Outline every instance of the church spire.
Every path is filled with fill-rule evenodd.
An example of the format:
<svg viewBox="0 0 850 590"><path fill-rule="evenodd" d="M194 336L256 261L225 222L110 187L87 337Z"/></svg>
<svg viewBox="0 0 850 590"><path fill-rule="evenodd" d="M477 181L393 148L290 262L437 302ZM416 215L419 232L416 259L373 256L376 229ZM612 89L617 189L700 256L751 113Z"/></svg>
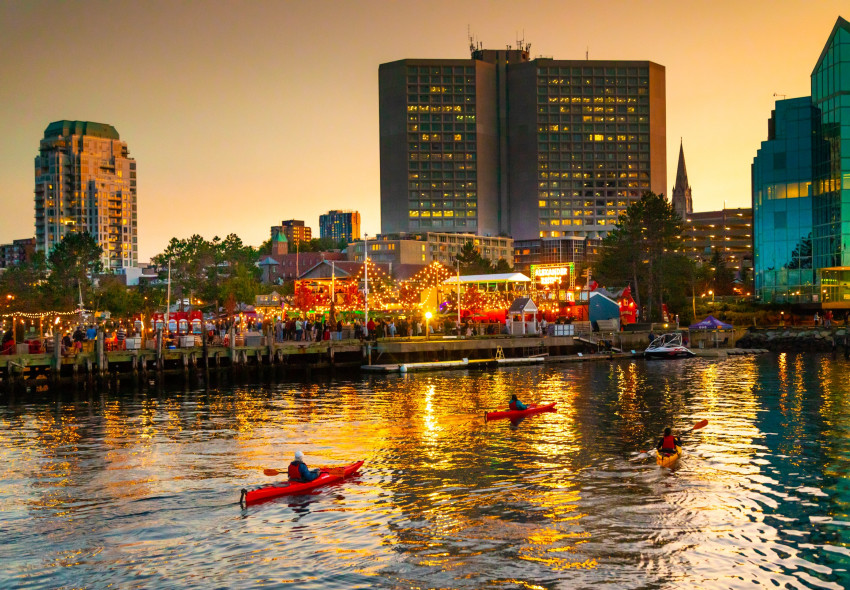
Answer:
<svg viewBox="0 0 850 590"><path fill-rule="evenodd" d="M680 137L680 151L679 155L676 179L672 195L672 206L684 221L693 211L691 188L688 181L682 142Z"/></svg>

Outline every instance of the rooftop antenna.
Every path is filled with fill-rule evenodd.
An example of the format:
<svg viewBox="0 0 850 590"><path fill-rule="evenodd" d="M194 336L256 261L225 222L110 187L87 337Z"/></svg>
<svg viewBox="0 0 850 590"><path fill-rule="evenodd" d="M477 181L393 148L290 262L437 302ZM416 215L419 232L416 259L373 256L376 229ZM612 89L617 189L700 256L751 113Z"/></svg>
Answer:
<svg viewBox="0 0 850 590"><path fill-rule="evenodd" d="M475 51L475 46L473 37L471 33L471 29L469 23L468 26L468 38L470 45L469 45L471 53Z"/></svg>
<svg viewBox="0 0 850 590"><path fill-rule="evenodd" d="M773 93L773 95L774 97L781 96L783 100L787 99L785 94Z"/></svg>
<svg viewBox="0 0 850 590"><path fill-rule="evenodd" d="M590 61L589 60L589 46L587 46L586 49L586 60Z"/></svg>

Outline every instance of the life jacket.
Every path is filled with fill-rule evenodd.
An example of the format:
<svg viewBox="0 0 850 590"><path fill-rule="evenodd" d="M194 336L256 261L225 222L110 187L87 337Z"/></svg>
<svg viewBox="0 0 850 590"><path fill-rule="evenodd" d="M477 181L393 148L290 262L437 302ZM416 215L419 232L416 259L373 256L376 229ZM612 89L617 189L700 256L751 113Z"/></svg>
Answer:
<svg viewBox="0 0 850 590"><path fill-rule="evenodd" d="M297 480L301 480L301 475L299 470L299 466L304 463L297 461L292 461L288 467L288 475L289 479L299 481Z"/></svg>
<svg viewBox="0 0 850 590"><path fill-rule="evenodd" d="M511 400L509 404L510 411L511 410L517 410L517 401L515 400Z"/></svg>
<svg viewBox="0 0 850 590"><path fill-rule="evenodd" d="M671 435L669 436L664 436L662 444L662 450L669 450L673 451L676 447L676 441L675 436Z"/></svg>

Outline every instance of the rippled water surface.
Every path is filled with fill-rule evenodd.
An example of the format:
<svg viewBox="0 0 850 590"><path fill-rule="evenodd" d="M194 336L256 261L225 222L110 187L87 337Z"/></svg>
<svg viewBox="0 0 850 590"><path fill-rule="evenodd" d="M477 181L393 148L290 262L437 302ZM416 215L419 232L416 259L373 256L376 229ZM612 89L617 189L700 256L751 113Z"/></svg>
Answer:
<svg viewBox="0 0 850 590"><path fill-rule="evenodd" d="M596 362L478 372L458 372L175 389L6 397L0 407L0 532L0 586L26 588L257 588L593 588L841 588L850 586L850 490L847 485L850 456L850 366L827 356L769 355L719 360ZM286 468L296 448L304 451L309 465L339 465L365 459L361 473L339 485L242 508L238 503L240 489L268 482L263 468ZM686 454L672 470L659 468L645 452L666 424L683 431L705 418L710 425L685 435ZM504 407L512 392L527 402L557 401L559 412L537 415L515 425L507 421L484 423L483 411Z"/></svg>

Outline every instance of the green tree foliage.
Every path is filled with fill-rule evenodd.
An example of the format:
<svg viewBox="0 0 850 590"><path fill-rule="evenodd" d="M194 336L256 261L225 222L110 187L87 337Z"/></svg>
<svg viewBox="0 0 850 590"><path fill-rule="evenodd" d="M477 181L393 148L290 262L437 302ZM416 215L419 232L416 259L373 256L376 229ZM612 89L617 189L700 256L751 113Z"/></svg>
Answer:
<svg viewBox="0 0 850 590"><path fill-rule="evenodd" d="M344 250L347 246L347 241L343 240L336 241L329 238L312 238L314 239L298 241L296 246L295 242L290 243L288 248L290 253L296 252L296 248L300 252L323 252L335 250Z"/></svg>
<svg viewBox="0 0 850 590"><path fill-rule="evenodd" d="M88 298L92 278L104 270L101 261L102 249L89 233L69 233L54 248L48 256L49 274L45 287L46 297L51 303L59 308L70 309L78 302L81 293L85 302Z"/></svg>
<svg viewBox="0 0 850 590"><path fill-rule="evenodd" d="M716 295L729 295L733 294L734 280L734 272L726 266L726 260L722 253L715 249L708 264L711 278L711 288Z"/></svg>
<svg viewBox="0 0 850 590"><path fill-rule="evenodd" d="M494 272L491 262L481 256L479 251L475 246L472 240L467 240L455 258L460 264L460 272L465 275L484 274L488 274Z"/></svg>
<svg viewBox="0 0 850 590"><path fill-rule="evenodd" d="M676 266L671 260L680 248L683 222L664 196L647 191L639 201L633 204L619 218L614 228L604 240L595 274L604 283L632 283L632 294L639 307L645 306L649 320L660 319L662 302L665 291L670 289L672 282L685 280L669 269Z"/></svg>
<svg viewBox="0 0 850 590"><path fill-rule="evenodd" d="M502 274L503 273L509 273L513 272L513 268L510 265L504 258L500 258L496 264L493 268L493 272Z"/></svg>
<svg viewBox="0 0 850 590"><path fill-rule="evenodd" d="M41 311L44 307L44 284L48 274L48 268L46 258L42 252L37 252L27 261L6 269L4 273L0 274L0 297L7 308L17 311L30 312Z"/></svg>
<svg viewBox="0 0 850 590"><path fill-rule="evenodd" d="M168 261L171 262L172 298L196 297L217 309L222 301L231 293L241 302L251 303L258 290L258 281L261 271L255 264L258 255L257 250L250 246L246 246L236 234L230 234L223 239L216 236L210 242L196 234L185 240L172 239L165 251L153 258L152 262L159 267L161 276L165 278Z"/></svg>

